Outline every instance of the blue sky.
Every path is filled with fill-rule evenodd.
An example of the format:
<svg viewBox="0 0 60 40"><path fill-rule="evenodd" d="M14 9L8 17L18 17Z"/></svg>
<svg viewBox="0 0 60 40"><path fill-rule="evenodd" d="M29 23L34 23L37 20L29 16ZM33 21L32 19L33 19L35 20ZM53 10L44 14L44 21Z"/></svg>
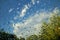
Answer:
<svg viewBox="0 0 60 40"><path fill-rule="evenodd" d="M48 17L49 18L53 11L54 12L58 12L55 10L58 10L59 12L60 8L60 0L0 0L0 28L3 28L6 32L13 33L14 33L18 36L19 35L20 36L26 36L26 34L29 35L30 34L34 34L34 31L36 35L39 31L38 30L39 27L35 27L37 26L41 26L41 21L45 21ZM36 30L34 30L35 28ZM40 20L40 21L39 22L39 20ZM38 29L36 29L36 28L37 28ZM30 33L30 31L31 31L31 32ZM22 34L23 34L24 35L22 35Z"/></svg>

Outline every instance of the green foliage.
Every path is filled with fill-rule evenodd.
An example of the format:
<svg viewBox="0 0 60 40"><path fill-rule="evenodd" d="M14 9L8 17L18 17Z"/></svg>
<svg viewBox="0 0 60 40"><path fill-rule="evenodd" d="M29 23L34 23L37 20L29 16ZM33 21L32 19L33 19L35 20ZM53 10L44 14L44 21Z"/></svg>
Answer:
<svg viewBox="0 0 60 40"><path fill-rule="evenodd" d="M36 35L32 35L30 36L25 40L38 40L38 36Z"/></svg>
<svg viewBox="0 0 60 40"><path fill-rule="evenodd" d="M50 18L50 22L48 23L44 22L42 26L42 32L41 36L44 38L41 39L46 40L57 40L58 38L59 36L60 38L60 16L58 15L54 15Z"/></svg>
<svg viewBox="0 0 60 40"><path fill-rule="evenodd" d="M20 38L20 40L25 40L25 38Z"/></svg>

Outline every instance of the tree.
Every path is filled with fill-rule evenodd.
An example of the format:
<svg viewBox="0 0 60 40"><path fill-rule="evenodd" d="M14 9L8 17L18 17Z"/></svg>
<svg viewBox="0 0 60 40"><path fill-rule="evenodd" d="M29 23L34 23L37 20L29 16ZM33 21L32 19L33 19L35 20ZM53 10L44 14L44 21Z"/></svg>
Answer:
<svg viewBox="0 0 60 40"><path fill-rule="evenodd" d="M21 37L20 40L24 40L26 39Z"/></svg>
<svg viewBox="0 0 60 40"><path fill-rule="evenodd" d="M46 23L46 22L43 23L42 28L42 34L39 36L41 36L41 40L43 39L44 40L56 40L60 38L60 15L56 14L55 14L50 18L50 22Z"/></svg>
<svg viewBox="0 0 60 40"><path fill-rule="evenodd" d="M6 33L6 32L1 30L0 33L0 40L19 40L16 35L8 33Z"/></svg>
<svg viewBox="0 0 60 40"><path fill-rule="evenodd" d="M38 36L36 35L32 35L30 36L25 40L38 40Z"/></svg>

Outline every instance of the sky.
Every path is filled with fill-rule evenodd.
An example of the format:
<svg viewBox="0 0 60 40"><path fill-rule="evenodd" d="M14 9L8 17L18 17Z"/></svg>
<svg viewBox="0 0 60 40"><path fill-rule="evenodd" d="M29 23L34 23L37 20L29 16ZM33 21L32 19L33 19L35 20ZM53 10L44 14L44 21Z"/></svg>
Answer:
<svg viewBox="0 0 60 40"><path fill-rule="evenodd" d="M53 13L56 13L60 11L60 0L0 0L0 28L3 28L4 30L4 31L15 34L16 35L19 37L21 36L24 37L34 34L38 34L38 32L40 32L43 20L44 21L48 21L48 20Z"/></svg>

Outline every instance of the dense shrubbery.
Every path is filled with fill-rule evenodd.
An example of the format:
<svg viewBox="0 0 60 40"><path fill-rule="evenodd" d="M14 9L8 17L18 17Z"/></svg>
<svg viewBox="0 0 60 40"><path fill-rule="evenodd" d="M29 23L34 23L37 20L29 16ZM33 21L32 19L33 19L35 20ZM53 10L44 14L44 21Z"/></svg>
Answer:
<svg viewBox="0 0 60 40"><path fill-rule="evenodd" d="M49 22L48 23L44 22L42 26L42 33L39 35L32 35L26 38L27 39L23 38L18 39L15 35L3 32L0 32L0 40L12 40L10 39L15 40L59 40L60 38L60 15L56 14L57 15L54 15L51 17Z"/></svg>

